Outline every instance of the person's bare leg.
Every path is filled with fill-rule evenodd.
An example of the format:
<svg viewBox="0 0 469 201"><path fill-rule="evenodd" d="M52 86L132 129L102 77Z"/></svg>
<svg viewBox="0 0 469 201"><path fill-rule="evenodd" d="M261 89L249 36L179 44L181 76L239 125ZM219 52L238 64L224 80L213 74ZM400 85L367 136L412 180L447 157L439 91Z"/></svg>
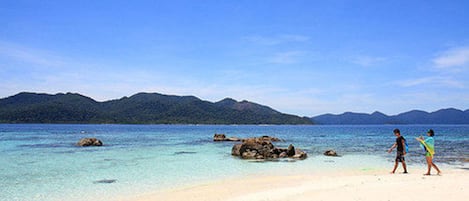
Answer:
<svg viewBox="0 0 469 201"><path fill-rule="evenodd" d="M441 173L440 169L432 162L432 166L437 170L437 174L440 175Z"/></svg>
<svg viewBox="0 0 469 201"><path fill-rule="evenodd" d="M405 161L402 161L403 169L404 167L404 172L402 173L407 173L407 169Z"/></svg>
<svg viewBox="0 0 469 201"><path fill-rule="evenodd" d="M391 173L392 174L394 174L398 166L398 161L396 161L393 169Z"/></svg>
<svg viewBox="0 0 469 201"><path fill-rule="evenodd" d="M426 174L423 175L430 175L432 164L432 158L428 156L426 156L427 165L427 169L428 169Z"/></svg>

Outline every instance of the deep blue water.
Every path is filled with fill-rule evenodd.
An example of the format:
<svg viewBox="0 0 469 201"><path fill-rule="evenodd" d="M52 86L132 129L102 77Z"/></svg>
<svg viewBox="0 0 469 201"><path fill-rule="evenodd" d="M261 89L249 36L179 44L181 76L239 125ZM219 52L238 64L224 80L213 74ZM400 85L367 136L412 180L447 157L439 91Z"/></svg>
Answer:
<svg viewBox="0 0 469 201"><path fill-rule="evenodd" d="M136 192L145 192L190 183L196 183L200 181L262 173L279 169L295 171L313 171L323 168L391 168L394 155L385 152L396 140L391 130L399 128L410 146L410 152L406 159L410 165L419 165L423 163L423 152L414 138L425 134L429 128L435 130L436 151L435 162L453 166L464 166L469 158L469 125L371 125L349 126L269 126L189 125L69 125L47 124L0 124L0 200L90 200L99 195L101 200L113 200L114 194L129 195ZM213 133L221 133L242 138L266 135L278 137L285 140L274 145L286 148L289 144L308 152L310 158L293 163L288 160L278 162L258 163L236 159L230 155L233 142L212 142ZM101 147L77 147L73 145L82 137L95 137L101 139L105 146ZM334 149L343 157L327 159L321 154L328 149ZM88 193L83 197L83 190Z"/></svg>

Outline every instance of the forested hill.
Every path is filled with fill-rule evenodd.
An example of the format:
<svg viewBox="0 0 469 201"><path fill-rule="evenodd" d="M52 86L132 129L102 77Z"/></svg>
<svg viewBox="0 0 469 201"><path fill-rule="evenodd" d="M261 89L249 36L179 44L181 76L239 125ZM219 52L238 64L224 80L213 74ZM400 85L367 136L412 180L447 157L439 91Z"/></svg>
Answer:
<svg viewBox="0 0 469 201"><path fill-rule="evenodd" d="M418 110L414 110L396 115L390 116L384 114L379 112L375 112L371 114L347 112L339 115L327 114L314 117L311 118L314 123L321 124L338 124L336 125L345 124L469 124L469 110L464 111L452 108L442 109L431 113L423 111Z"/></svg>
<svg viewBox="0 0 469 201"><path fill-rule="evenodd" d="M23 92L6 98L0 99L0 123L79 123L142 124L313 124L309 118L280 113L266 106L246 101L239 102L229 98L214 103L202 100L193 96L178 96L166 95L155 93L139 93L130 97L126 97L116 100L101 102L96 101L90 98L76 93L43 94Z"/></svg>

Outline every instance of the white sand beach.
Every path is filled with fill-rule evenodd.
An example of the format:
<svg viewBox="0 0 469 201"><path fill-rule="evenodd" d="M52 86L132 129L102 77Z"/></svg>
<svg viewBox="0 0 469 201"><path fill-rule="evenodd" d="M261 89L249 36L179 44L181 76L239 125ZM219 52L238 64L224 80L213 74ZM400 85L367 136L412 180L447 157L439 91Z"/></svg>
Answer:
<svg viewBox="0 0 469 201"><path fill-rule="evenodd" d="M392 174L385 170L336 172L330 172L319 175L278 175L232 179L175 188L148 194L129 199L133 201L248 201L326 201L330 200L345 201L351 200L362 201L403 201L407 200L416 201L440 201L444 200L459 201L466 201L469 197L469 171L465 169L446 169L442 175L423 176L426 167L414 169L411 173L407 174L396 173Z"/></svg>

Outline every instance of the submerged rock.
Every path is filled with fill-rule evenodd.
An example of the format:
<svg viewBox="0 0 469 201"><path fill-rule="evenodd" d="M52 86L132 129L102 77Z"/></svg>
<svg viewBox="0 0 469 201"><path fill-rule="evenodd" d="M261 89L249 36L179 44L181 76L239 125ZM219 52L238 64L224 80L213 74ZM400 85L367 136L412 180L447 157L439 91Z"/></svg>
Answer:
<svg viewBox="0 0 469 201"><path fill-rule="evenodd" d="M195 154L198 152L186 151L178 151L180 152L175 152L174 155L191 154Z"/></svg>
<svg viewBox="0 0 469 201"><path fill-rule="evenodd" d="M96 138L83 138L75 145L80 146L101 146L103 145L102 141Z"/></svg>
<svg viewBox="0 0 469 201"><path fill-rule="evenodd" d="M114 183L118 180L114 179L102 179L104 180L99 180L92 182L96 184L100 183L103 184L109 184Z"/></svg>

